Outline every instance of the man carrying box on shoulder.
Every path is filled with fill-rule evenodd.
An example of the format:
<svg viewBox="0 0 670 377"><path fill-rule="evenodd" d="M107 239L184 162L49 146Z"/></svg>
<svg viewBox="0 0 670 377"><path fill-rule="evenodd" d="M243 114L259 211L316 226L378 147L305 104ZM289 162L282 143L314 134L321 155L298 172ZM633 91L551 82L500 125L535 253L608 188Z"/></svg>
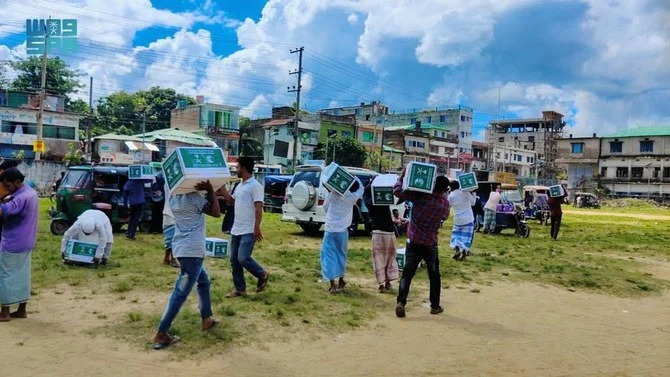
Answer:
<svg viewBox="0 0 670 377"><path fill-rule="evenodd" d="M440 306L441 280L439 269L438 250L438 232L442 222L448 218L450 206L445 194L449 188L449 180L444 176L437 176L434 189L432 194L415 192L402 189L403 179L406 173L404 168L394 188L394 195L401 199L412 202L412 214L408 228L408 235L409 243L406 249L406 263L401 277L396 309L396 315L401 318L405 316L405 308L411 282L422 259L426 262L430 284L431 314L440 314L444 309Z"/></svg>
<svg viewBox="0 0 670 377"><path fill-rule="evenodd" d="M193 288L197 285L197 290L203 331L210 330L219 323L213 318L210 295L210 279L204 266L205 250L205 243L206 215L218 218L220 214L219 203L211 183L208 181L199 183L195 188L200 191L206 191L206 198L199 192L175 195L170 198L169 205L175 220L175 230L172 242L172 250L174 257L178 259L180 267L180 273L168 304L159 324L158 330L153 340L153 348L159 350L170 346L179 341L179 337L169 334L168 331Z"/></svg>

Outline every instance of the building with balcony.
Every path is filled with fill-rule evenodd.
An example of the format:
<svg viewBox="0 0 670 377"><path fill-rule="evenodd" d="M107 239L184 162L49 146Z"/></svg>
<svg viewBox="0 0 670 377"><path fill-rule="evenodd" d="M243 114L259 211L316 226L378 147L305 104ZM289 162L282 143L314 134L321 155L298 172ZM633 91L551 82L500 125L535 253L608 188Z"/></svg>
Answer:
<svg viewBox="0 0 670 377"><path fill-rule="evenodd" d="M600 148L599 175L601 184L613 195L669 199L670 195L670 126L657 126L629 129L600 138Z"/></svg>
<svg viewBox="0 0 670 377"><path fill-rule="evenodd" d="M264 124L264 129L265 133L263 138L264 156L264 162L269 165L281 165L285 167L292 167L295 124L294 118L286 118L282 119L272 119ZM300 118L298 125L297 152L298 165L302 163L306 160L311 160L315 149L320 141L320 123L316 120L319 118L312 115L306 115Z"/></svg>
<svg viewBox="0 0 670 377"><path fill-rule="evenodd" d="M372 101L371 103L367 104L363 102L357 106L353 106L325 109L319 110L318 113L336 116L354 116L357 121L373 121L375 117L387 115L389 110L388 107L376 101Z"/></svg>
<svg viewBox="0 0 670 377"><path fill-rule="evenodd" d="M536 168L537 152L518 146L506 146L504 147L498 146L493 149L491 156L494 165L497 167L495 171L509 173L513 174L520 178L536 177Z"/></svg>
<svg viewBox="0 0 670 377"><path fill-rule="evenodd" d="M226 152L228 156L238 156L240 136L239 131L239 107L216 104L204 103L202 97L198 97L198 104L185 106L181 105L171 111L171 118L170 127L174 129L206 135L210 136L216 143L221 148Z"/></svg>
<svg viewBox="0 0 670 377"><path fill-rule="evenodd" d="M34 159L33 144L37 139L37 120L39 113L39 95L25 92L0 90L0 156L4 158L11 158L22 154L25 159ZM73 144L78 148L80 147L79 128L79 122L84 117L64 111L65 97L46 96L43 113L43 120L42 137L45 143L46 150L42 159L62 159L68 151L68 145Z"/></svg>
<svg viewBox="0 0 670 377"><path fill-rule="evenodd" d="M356 126L357 138L360 143L369 151L376 150L378 153L382 145L383 133L383 128L380 126L372 122L362 121L357 121Z"/></svg>
<svg viewBox="0 0 670 377"><path fill-rule="evenodd" d="M472 146L473 150L472 155L473 157L471 165L471 171L481 171L488 170L489 152L489 145L483 142L473 141Z"/></svg>
<svg viewBox="0 0 670 377"><path fill-rule="evenodd" d="M489 122L489 127L486 137L486 142L496 150L520 147L537 153L538 178L554 179L558 171L556 160L558 155L557 140L562 138L564 126L563 115L554 111L543 111L541 118L502 120L494 120ZM493 168L498 172L501 165L497 163Z"/></svg>
<svg viewBox="0 0 670 377"><path fill-rule="evenodd" d="M571 193L575 191L594 191L597 187L595 180L599 173L600 139L594 134L590 137L579 137L575 138L571 135L567 138L557 140L558 157L556 163L566 171L568 179L568 188Z"/></svg>

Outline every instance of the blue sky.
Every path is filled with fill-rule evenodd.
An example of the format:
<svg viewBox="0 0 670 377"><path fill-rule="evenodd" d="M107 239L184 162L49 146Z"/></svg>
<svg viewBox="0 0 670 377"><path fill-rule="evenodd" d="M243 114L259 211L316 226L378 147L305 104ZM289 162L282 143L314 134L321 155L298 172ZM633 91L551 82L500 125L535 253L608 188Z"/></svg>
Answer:
<svg viewBox="0 0 670 377"><path fill-rule="evenodd" d="M268 116L273 105L288 105L295 99L285 88L295 84L295 77L287 74L297 66L297 56L289 53L290 48L305 46L302 104L309 110L380 100L397 112L462 104L475 107L475 132L480 139L488 121L496 117L500 92L500 117L538 117L542 110L557 110L566 115L570 133L577 135L603 134L634 126L670 123L670 69L670 35L666 26L670 19L670 3L654 0L475 0L468 2L453 0L265 0L113 0L0 0L0 61L25 57L23 22L28 17L78 18L79 22L79 53L62 56L71 66L94 78L93 100L118 90L134 91L155 85L168 86L191 95L204 94L208 101L239 106L245 115L256 117ZM88 100L88 87L78 96Z"/></svg>

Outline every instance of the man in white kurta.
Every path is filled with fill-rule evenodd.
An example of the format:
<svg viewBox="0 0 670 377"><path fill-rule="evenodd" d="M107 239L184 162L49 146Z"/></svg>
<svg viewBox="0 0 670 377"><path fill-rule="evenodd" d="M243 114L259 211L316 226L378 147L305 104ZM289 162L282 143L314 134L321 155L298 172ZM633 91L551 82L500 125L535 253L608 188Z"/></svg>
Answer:
<svg viewBox="0 0 670 377"><path fill-rule="evenodd" d="M98 245L93 263L98 264L106 265L110 257L113 240L113 233L111 223L109 219L105 213L99 210L91 209L82 213L77 220L64 234L61 244L61 253L64 254L68 240L73 239Z"/></svg>

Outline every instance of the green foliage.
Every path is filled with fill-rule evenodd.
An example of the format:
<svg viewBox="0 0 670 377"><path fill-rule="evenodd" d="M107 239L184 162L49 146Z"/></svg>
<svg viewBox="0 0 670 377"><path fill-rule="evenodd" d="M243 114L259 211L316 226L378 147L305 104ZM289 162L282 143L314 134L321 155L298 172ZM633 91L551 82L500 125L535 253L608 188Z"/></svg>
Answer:
<svg viewBox="0 0 670 377"><path fill-rule="evenodd" d="M25 150L22 149L18 151L12 152L12 158L16 160L23 160L25 157Z"/></svg>
<svg viewBox="0 0 670 377"><path fill-rule="evenodd" d="M77 99L73 101L69 101L65 109L66 111L71 112L76 114L85 115L89 114L90 108L87 102L84 101L80 99Z"/></svg>
<svg viewBox="0 0 670 377"><path fill-rule="evenodd" d="M254 157L259 159L263 159L263 147L261 142L257 140L253 137L253 132L250 119L241 115L239 119L240 131L240 155L244 157Z"/></svg>
<svg viewBox="0 0 670 377"><path fill-rule="evenodd" d="M79 164L82 162L82 152L80 149L76 147L74 143L68 143L68 151L65 155L63 160L68 164L74 165Z"/></svg>
<svg viewBox="0 0 670 377"><path fill-rule="evenodd" d="M47 94L51 94L65 96L76 93L78 89L83 87L79 80L82 75L79 71L69 69L63 60L58 57L48 59L47 64L46 90ZM40 90L41 86L41 73L43 62L42 57L32 56L27 59L8 63L18 74L17 78L11 83L11 89L33 92Z"/></svg>
<svg viewBox="0 0 670 377"><path fill-rule="evenodd" d="M339 137L333 139L329 139L326 144L319 143L314 152L314 159L321 160L326 160L328 164L333 161L333 149L335 149L335 162L341 166L362 167L366 161L367 155L368 153L361 143L355 138L337 136Z"/></svg>
<svg viewBox="0 0 670 377"><path fill-rule="evenodd" d="M0 88L7 88L10 84L9 80L5 77L6 71L6 67L4 64L0 64Z"/></svg>
<svg viewBox="0 0 670 377"><path fill-rule="evenodd" d="M365 164L364 166L367 168L375 171L381 168L381 173L389 170L392 164L390 159L386 156L382 156L377 150L372 150L374 151L368 152Z"/></svg>

